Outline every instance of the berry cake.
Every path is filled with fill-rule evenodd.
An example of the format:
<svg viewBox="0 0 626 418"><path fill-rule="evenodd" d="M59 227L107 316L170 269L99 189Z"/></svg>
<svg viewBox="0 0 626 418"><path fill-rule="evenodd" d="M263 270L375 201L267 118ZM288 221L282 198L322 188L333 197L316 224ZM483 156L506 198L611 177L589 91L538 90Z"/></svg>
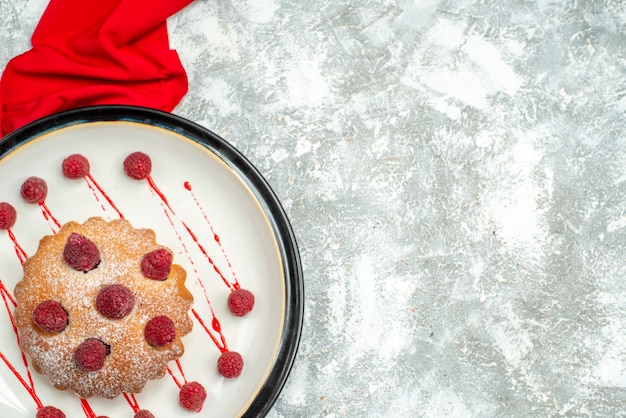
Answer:
<svg viewBox="0 0 626 418"><path fill-rule="evenodd" d="M180 265L173 264L170 250L156 243L155 233L149 229L136 229L125 219L109 221L94 216L82 224L67 222L56 234L42 238L36 253L25 262L23 280L16 285L15 296L18 303L15 313L15 321L19 331L22 349L30 355L35 371L46 375L55 387L62 390L70 389L83 398L98 396L113 398L124 392L140 393L147 381L163 377L167 370L167 363L182 356L184 348L181 338L192 330L192 322L188 313L194 299L185 285L186 272Z"/></svg>

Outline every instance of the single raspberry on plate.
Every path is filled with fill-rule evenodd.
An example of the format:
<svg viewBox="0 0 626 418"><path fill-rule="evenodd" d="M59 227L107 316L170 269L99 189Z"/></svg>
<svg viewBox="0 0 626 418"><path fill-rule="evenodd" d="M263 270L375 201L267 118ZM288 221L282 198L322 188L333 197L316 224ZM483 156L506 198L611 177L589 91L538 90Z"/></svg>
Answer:
<svg viewBox="0 0 626 418"><path fill-rule="evenodd" d="M97 267L100 261L100 252L96 244L88 238L78 233L71 233L68 237L63 253L63 257L66 263L72 268L78 271L87 272Z"/></svg>
<svg viewBox="0 0 626 418"><path fill-rule="evenodd" d="M6 230L12 227L15 223L17 217L17 213L14 207L10 204L6 202L0 202L0 229Z"/></svg>
<svg viewBox="0 0 626 418"><path fill-rule="evenodd" d="M80 154L72 154L65 158L62 163L62 169L64 176L70 179L75 179L82 178L88 175L90 170L90 164L87 158Z"/></svg>
<svg viewBox="0 0 626 418"><path fill-rule="evenodd" d="M150 175L152 166L150 157L146 154L138 151L130 154L126 157L123 163L123 167L126 174L130 177L134 179L139 180L144 179Z"/></svg>
<svg viewBox="0 0 626 418"><path fill-rule="evenodd" d="M248 290L244 289L239 289L232 291L228 298L228 304L229 308L234 315L239 316L244 316L252 310L255 301L254 294Z"/></svg>
<svg viewBox="0 0 626 418"><path fill-rule="evenodd" d="M148 253L144 256L141 263L141 270L144 276L151 279L161 281L166 279L170 272L173 259L172 255L166 248L161 248Z"/></svg>
<svg viewBox="0 0 626 418"><path fill-rule="evenodd" d="M24 199L29 203L42 203L45 199L47 195L48 190L46 181L40 177L31 176L24 181L21 187L21 194Z"/></svg>
<svg viewBox="0 0 626 418"><path fill-rule="evenodd" d="M32 317L33 321L38 327L44 331L52 333L57 333L62 331L68 326L68 314L58 301L52 300L47 300L38 304L33 311Z"/></svg>
<svg viewBox="0 0 626 418"><path fill-rule="evenodd" d="M36 418L65 418L66 416L62 411L52 406L45 406L37 411L36 416Z"/></svg>
<svg viewBox="0 0 626 418"><path fill-rule="evenodd" d="M110 353L110 346L98 339L94 338L88 338L77 347L74 358L79 368L86 372L89 372L99 370L103 367L105 359Z"/></svg>
<svg viewBox="0 0 626 418"><path fill-rule="evenodd" d="M96 298L96 306L99 312L110 319L120 319L128 315L134 306L135 300L134 296L131 290L120 284L111 284L103 287L99 292Z"/></svg>
<svg viewBox="0 0 626 418"><path fill-rule="evenodd" d="M168 316L158 316L149 320L145 327L144 334L146 341L151 345L157 347L161 347L169 344L175 340L176 336L176 331L174 322Z"/></svg>
<svg viewBox="0 0 626 418"><path fill-rule="evenodd" d="M238 353L233 351L224 351L218 359L217 363L217 367L219 374L227 378L232 378L236 377L240 375L242 371L244 363L242 356Z"/></svg>
<svg viewBox="0 0 626 418"><path fill-rule="evenodd" d="M199 383L194 381L195 382L190 382L183 385L179 393L179 402L182 407L186 410L193 412L200 412L207 395L205 388Z"/></svg>
<svg viewBox="0 0 626 418"><path fill-rule="evenodd" d="M139 410L134 416L134 418L155 418L155 417L150 411L146 410Z"/></svg>

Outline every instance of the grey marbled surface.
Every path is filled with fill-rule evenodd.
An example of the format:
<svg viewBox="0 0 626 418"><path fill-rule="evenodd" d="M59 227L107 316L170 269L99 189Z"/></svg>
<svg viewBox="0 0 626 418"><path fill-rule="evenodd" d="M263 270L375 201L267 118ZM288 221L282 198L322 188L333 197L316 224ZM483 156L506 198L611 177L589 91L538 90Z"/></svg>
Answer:
<svg viewBox="0 0 626 418"><path fill-rule="evenodd" d="M306 309L302 342L292 374L269 417L383 417L626 416L626 121L626 1L420 0L302 1L286 0L198 0L169 20L171 44L178 50L190 78L190 91L174 112L202 124L233 143L259 168L284 203L299 242L305 277ZM47 2L0 0L0 66L29 47L29 38Z"/></svg>

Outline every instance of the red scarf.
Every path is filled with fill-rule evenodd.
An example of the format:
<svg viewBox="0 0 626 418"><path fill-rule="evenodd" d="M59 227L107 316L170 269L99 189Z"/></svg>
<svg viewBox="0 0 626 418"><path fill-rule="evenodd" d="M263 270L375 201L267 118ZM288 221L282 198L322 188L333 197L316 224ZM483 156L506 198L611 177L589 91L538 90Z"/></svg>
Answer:
<svg viewBox="0 0 626 418"><path fill-rule="evenodd" d="M36 119L61 111L84 106L103 104L135 105L170 111L176 106L187 91L187 76L175 50L169 48L166 19L194 0L51 0L32 37L32 49L12 59L5 69L0 80L0 137Z"/></svg>

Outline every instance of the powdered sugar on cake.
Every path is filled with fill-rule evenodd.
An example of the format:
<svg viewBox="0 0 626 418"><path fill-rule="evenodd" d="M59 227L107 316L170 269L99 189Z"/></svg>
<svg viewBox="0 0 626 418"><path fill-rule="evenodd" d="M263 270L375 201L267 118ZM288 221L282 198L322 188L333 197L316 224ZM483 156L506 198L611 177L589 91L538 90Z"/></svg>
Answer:
<svg viewBox="0 0 626 418"><path fill-rule="evenodd" d="M168 362L180 357L185 352L181 338L191 331L192 323L188 313L194 298L184 285L186 274L181 266L174 264L167 279L162 281L148 279L141 273L141 261L145 254L163 247L157 244L154 232L147 229L134 229L127 220L121 219L108 222L100 218L91 218L82 224L71 222L63 226L55 235L42 238L37 252L24 263L24 279L16 286L15 296L19 303L14 316L20 333L22 349L31 356L35 370L48 376L52 384L59 389L71 389L79 396L85 398L96 395L112 398L123 392L139 393L147 381L162 377L166 372ZM71 232L85 235L98 246L102 258L96 268L85 273L73 269L63 261L63 248ZM103 286L119 283L134 292L135 303L129 314L119 319L109 319L96 309L96 297ZM39 303L50 299L58 301L68 313L69 321L67 328L58 333L48 333L38 328L32 320L32 312ZM96 371L86 372L77 367L74 355L76 348L88 338L98 339L111 348L102 368ZM176 336L173 342L163 347L152 347L144 337L145 324L152 318L161 315L169 317L175 324Z"/></svg>

